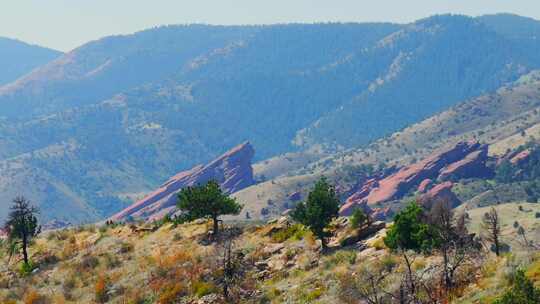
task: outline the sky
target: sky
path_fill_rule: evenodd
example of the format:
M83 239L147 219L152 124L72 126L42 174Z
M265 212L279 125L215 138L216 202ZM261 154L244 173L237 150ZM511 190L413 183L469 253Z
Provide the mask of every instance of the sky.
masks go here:
M68 51L89 41L111 35L126 34L161 25L198 23L230 25L235 24L266 24L300 22L304 23L321 22L370 22L381 21L405 23L436 14L451 13L474 16L504 12L517 14L534 18L540 20L540 0L267 0L263 1L257 0L0 0L0 36L13 38L63 51Z

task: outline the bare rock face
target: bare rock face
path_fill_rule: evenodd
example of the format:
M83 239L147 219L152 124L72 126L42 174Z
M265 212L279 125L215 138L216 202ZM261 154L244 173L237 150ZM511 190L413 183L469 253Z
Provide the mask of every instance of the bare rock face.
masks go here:
M433 181L430 179L424 179L420 184L418 188L418 192L420 193L424 193L430 189L433 184Z
M510 163L515 165L519 165L527 161L531 153L532 152L528 149L526 149L514 155L510 158Z
M457 197L451 190L453 186L453 183L449 181L441 183L435 186L430 190L426 193L419 197L419 201L425 208L430 209L434 206L432 205L442 202L449 202L451 207L456 207L462 203Z
M355 208L361 208L365 213L370 214L372 211L368 205L365 198L374 188L378 187L378 180L374 178L368 180L364 185L360 187L358 191L349 196L345 202L340 209L340 216L351 216Z
M185 187L203 184L211 180L215 180L220 184L223 191L230 194L238 191L254 184L253 173L251 164L254 154L254 148L247 142L232 149L213 161L206 165L200 165L195 167L190 170L181 172L172 177L157 189L142 199L120 212L110 218L112 221L118 221L125 220L129 218L139 218L147 220L156 220L174 212L177 199L177 193Z
M487 158L487 147L476 142L461 142L450 148L431 155L423 160L412 165L403 167L396 172L384 178L368 180L359 190L350 196L340 210L340 215L350 215L354 209L359 207L364 208L378 203L390 201L402 198L409 190L419 188L422 192L431 191L434 189L428 190L432 183L431 181L453 178L473 177L488 174L488 170L485 166L485 162Z
M441 171L438 178L440 180L458 180L463 178L474 177L482 177L490 175L490 170L486 166L486 162L488 158L488 145L483 145L477 150L470 153L462 159L458 161L448 165L444 168Z

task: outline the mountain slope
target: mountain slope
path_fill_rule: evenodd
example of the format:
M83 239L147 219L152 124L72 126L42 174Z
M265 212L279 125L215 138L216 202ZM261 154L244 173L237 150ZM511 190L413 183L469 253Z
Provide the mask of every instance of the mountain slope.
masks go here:
M501 157L530 140L540 140L540 75L540 71L534 71L493 92L461 103L429 118L384 138L378 140L364 148L347 150L323 158L295 171L277 177L273 179L245 189L235 194L239 200L251 202L246 207L252 215L264 217L274 216L293 206L296 202L290 195L297 193L304 198L311 184L321 176L327 176L337 184L344 200L358 187L366 182L365 165L370 165L376 168L387 168L391 171L406 165L416 163L431 155L434 151L454 146L460 142L475 141L487 144L490 156Z
M367 143L444 110L458 102L496 89L506 82L515 80L517 76L533 67L538 67L540 63L536 50L529 48L529 44L518 40L509 40L492 31L477 20L456 16L439 16L420 21L398 32L385 43L384 47L394 52L394 60L391 66L360 96L335 111L324 116L311 126L300 133L299 142L328 142L349 147Z
M16 80L18 78L30 72L34 69L51 61L61 56L61 52L29 44L16 40L0 37L0 65L2 68L0 71L0 86Z

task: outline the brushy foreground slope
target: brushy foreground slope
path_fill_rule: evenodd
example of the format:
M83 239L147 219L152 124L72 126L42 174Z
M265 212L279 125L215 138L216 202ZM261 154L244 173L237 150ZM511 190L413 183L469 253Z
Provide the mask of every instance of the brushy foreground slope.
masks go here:
M221 303L222 269L223 247L207 242L207 223L200 221L176 226L170 223L152 227L118 225L98 227L90 226L43 233L30 249L38 269L25 276L20 276L15 258L8 264L8 256L2 256L0 266L0 302L6 303ZM390 291L406 271L402 255L389 252L382 241L386 229L373 233L353 245L342 247L351 231L345 218L336 221L332 230L336 236L331 239L329 252L321 254L319 242L303 227L283 219L266 224L236 224L225 230L233 236L232 251L242 267L242 272L231 289L235 303L358 303L358 295L372 274L387 273L387 277L379 284ZM489 254L464 268L465 285L452 296L452 303L489 303L505 291L509 283L509 274L518 267L524 267L529 278L540 286L540 256L537 252L525 250L516 245L512 252L498 258ZM529 219L535 212L505 213L502 208L518 209L518 204L499 205L505 227L511 219L518 221L539 240L538 223ZM410 254L415 273L425 273L437 261L437 256ZM472 210L470 227L474 229L481 210ZM533 204L521 204L525 210L538 210L538 206ZM504 234L504 240L509 241L513 234Z

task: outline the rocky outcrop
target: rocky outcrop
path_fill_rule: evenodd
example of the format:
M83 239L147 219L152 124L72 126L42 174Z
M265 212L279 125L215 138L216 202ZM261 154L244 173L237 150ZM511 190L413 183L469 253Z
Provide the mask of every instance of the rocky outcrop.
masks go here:
M433 181L430 179L424 179L420 184L418 188L418 192L420 193L424 193L429 190L432 186L433 185Z
M353 245L373 235L386 227L386 223L381 221L377 221L375 222L356 229L350 230L346 229L339 231L335 237L329 242L329 247L344 247Z
M438 177L439 180L458 180L463 178L476 177L486 177L491 174L491 170L486 167L486 162L488 158L488 146L484 145L478 150L474 151L470 153L462 159L458 161L448 165L442 169Z
M345 216L350 216L354 210L354 209L361 208L364 212L368 214L372 212L371 208L367 204L365 198L374 188L378 187L378 180L374 178L368 180L360 187L358 191L349 196L345 202L342 206L340 210L340 215Z
M483 176L489 172L485 166L485 162L487 158L487 146L472 142L461 142L445 150L435 153L421 161L409 166L404 167L392 174L382 179L373 179L368 181L346 200L340 211L340 215L350 215L355 208L365 208L375 204L399 199L412 190L418 189L427 192L433 183L431 181L453 178L459 178Z
M231 194L254 184L253 172L251 164L254 154L254 150L250 144L246 142L232 149L213 161L206 165L200 165L195 167L190 170L181 172L171 178L157 189L142 199L120 212L110 218L112 221L118 221L125 220L129 218L139 218L147 220L155 220L173 212L177 201L177 193L182 189L186 187L205 183L211 180L216 180L221 186L224 192Z
M521 151L514 155L510 158L510 163L515 165L519 165L527 161L530 156L531 152L529 149L528 149Z
M451 190L453 186L452 182L447 181L442 183L435 186L426 193L420 196L419 199L420 204L424 206L425 208L430 209L434 206L432 205L442 202L448 202L452 207L456 207L462 203L457 197Z

